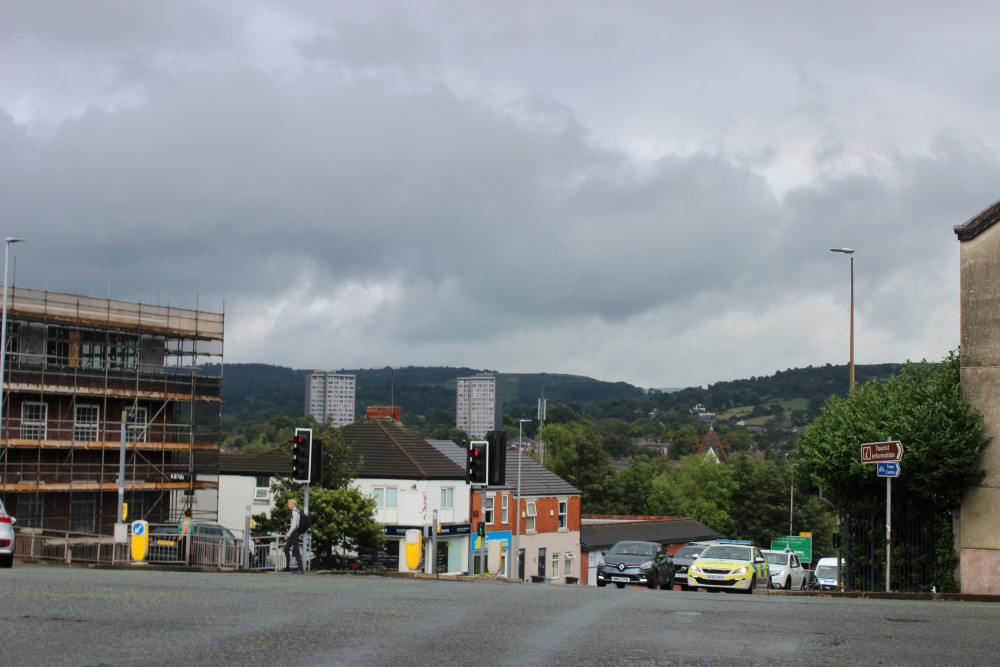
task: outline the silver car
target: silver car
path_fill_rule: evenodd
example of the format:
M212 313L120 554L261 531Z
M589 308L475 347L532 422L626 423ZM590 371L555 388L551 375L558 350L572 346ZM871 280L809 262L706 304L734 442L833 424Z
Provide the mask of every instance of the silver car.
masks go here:
M9 568L13 566L13 560L15 536L14 526L16 519L8 514L2 500L0 500L0 567Z

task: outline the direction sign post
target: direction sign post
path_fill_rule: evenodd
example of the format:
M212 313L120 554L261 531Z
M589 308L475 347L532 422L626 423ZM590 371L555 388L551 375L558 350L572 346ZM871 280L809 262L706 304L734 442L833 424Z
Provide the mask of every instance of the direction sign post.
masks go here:
M873 463L877 464L877 476L886 478L886 554L885 591L890 592L891 535L891 485L892 477L898 476L900 471L900 462L903 452L903 447L900 441L885 441L881 442L862 443L861 448L861 460L863 464Z
M899 463L893 462L879 462L877 465L877 475L880 477L898 477L901 469Z

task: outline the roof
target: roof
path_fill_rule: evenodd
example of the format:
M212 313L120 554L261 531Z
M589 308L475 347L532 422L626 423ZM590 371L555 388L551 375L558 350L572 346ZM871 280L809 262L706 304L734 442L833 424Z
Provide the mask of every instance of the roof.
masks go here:
M466 457L466 450L451 440L432 440L430 439L426 441L433 446L455 463L464 469L467 462Z
M506 476L504 485L493 485L489 488L517 488L518 472L518 456L521 456L520 485L520 496L555 496L582 495L578 489L528 456L508 447L506 459ZM462 468L463 478L466 464L466 452L464 448L449 440L429 440L430 444L441 451Z
M607 518L605 523L601 518L584 518L581 527L581 549L585 551L595 551L609 548L619 541L628 540L648 541L663 544L674 544L706 540L720 539L721 534L691 518L669 517L659 517L632 520Z
M975 237L993 225L1000 221L1000 199L962 225L955 225L954 230L960 241L966 241Z
M362 458L362 465L357 478L465 480L464 464L458 464L416 433L396 422L384 419L364 419L345 426L341 430L345 444L351 447L349 462L354 465Z
M292 472L290 458L284 447L279 447L266 453L254 455L219 453L219 474L251 476L290 476Z
M701 455L713 450L718 461L728 464L729 462L725 450L713 428L710 428L702 444L696 455Z
M515 450L508 450L506 460L506 483L503 487L512 488L518 488L518 460L520 456L520 496L545 496L582 495L581 491L530 457Z

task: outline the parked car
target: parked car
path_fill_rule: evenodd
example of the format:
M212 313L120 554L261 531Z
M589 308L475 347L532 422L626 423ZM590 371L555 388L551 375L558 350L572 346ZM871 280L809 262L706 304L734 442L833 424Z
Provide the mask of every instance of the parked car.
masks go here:
M15 537L14 525L16 524L16 519L8 514L2 500L0 500L0 567L6 568L10 568L13 564Z
M191 533L190 564L211 565L228 563L233 565L238 559L239 539L227 528L216 523L194 522ZM183 558L178 558L177 545L180 536L177 531L177 527L172 525L159 525L150 529L147 562L176 563L182 562Z
M689 590L687 572L689 567L700 554L708 545L707 543L688 543L679 549L672 557L675 570L675 583L679 584L682 590Z
M770 588L770 572L768 563L756 546L746 541L719 541L706 548L688 568L688 586L711 590L736 590L746 593L751 593L757 588Z
M840 568L838 559L834 557L820 558L815 569L815 576L821 590L841 590L841 586L839 580L839 570Z
M807 581L804 570L796 554L789 549L782 551L765 550L761 551L770 566L771 585L775 588L803 590L807 587Z
M639 541L622 541L615 544L599 561L597 569L597 587L603 587L612 582L621 589L629 584L641 585L651 588L672 589L674 582L674 566L664 547L658 543Z

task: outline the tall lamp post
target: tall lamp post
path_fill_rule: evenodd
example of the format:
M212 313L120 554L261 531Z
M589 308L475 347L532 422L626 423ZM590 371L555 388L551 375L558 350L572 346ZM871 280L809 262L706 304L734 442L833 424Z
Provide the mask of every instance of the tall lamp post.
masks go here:
M5 238L5 253L3 287L3 304L2 323L0 323L0 445L3 441L3 394L5 375L6 344L7 298L7 283L9 250L10 244L24 241L24 239L10 237Z
M830 248L831 252L843 253L850 256L850 346L849 369L849 391L853 392L855 381L854 358L854 298L853 275L853 257L854 249L850 248Z
M521 511L520 507L521 493L521 466L523 435L523 423L532 421L529 419L519 419L518 457L517 480L515 511L516 515L515 545L514 550L513 568L516 568L516 576L520 581L520 551L519 547L520 525L520 517Z

